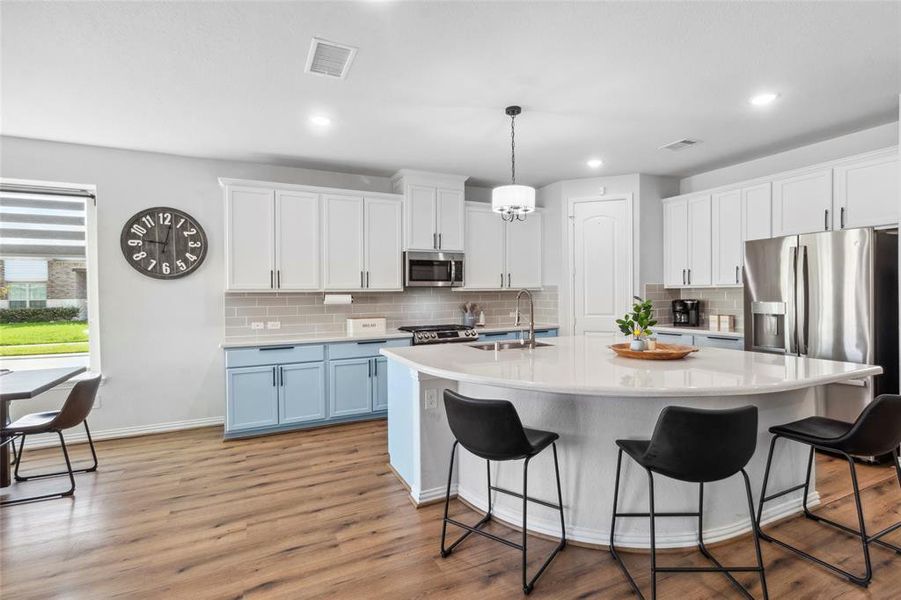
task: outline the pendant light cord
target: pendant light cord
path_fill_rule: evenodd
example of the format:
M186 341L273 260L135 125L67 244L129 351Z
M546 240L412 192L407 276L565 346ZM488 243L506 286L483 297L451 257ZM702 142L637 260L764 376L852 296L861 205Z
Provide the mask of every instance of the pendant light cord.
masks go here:
M515 115L511 115L511 172L512 184L515 185Z

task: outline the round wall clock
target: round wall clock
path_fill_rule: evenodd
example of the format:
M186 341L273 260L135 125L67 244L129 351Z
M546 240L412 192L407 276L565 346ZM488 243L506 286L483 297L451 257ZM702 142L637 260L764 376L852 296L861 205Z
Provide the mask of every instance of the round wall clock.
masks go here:
M120 238L120 245L127 262L136 270L147 276L160 279L174 279L183 277L195 271L202 263L206 255L207 240L204 230L194 218L185 212L167 207L155 207L140 211L127 221L122 230Z

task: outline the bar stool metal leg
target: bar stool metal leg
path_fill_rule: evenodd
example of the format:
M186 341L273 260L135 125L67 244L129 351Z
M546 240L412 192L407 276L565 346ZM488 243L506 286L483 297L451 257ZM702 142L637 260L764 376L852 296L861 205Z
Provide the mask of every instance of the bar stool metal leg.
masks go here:
M859 530L855 529L813 513L806 506L814 450L818 447L812 444L808 462L807 479L804 484L792 487L770 495L766 493L773 452L776 440L782 436L774 435L768 456L756 521L759 536L766 541L773 543L809 561L813 562L850 581L863 587L867 587L872 579L872 568L869 550L869 544L874 543L901 554L901 547L884 541L881 537L901 527L901 522L892 525L873 535L867 535L854 458L843 452L839 452L849 464L855 505L857 513ZM811 520L824 523L846 533L860 538L865 566L864 576L856 575L812 555L796 547L763 532L761 527L762 511L764 503L801 488L805 491L803 503L805 516ZM838 452L834 449L827 449L831 452Z

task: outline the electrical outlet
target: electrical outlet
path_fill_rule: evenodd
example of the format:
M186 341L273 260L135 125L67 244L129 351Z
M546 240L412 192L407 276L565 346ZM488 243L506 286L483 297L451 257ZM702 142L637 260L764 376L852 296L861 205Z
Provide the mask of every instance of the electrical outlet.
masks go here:
M438 403L438 389L427 389L425 392L425 409L428 410L437 409Z
M262 322L252 322L251 321L250 326L252 330L260 330L264 328L264 323Z
M266 328L271 330L275 330L280 329L281 324L280 321L268 321L266 324Z

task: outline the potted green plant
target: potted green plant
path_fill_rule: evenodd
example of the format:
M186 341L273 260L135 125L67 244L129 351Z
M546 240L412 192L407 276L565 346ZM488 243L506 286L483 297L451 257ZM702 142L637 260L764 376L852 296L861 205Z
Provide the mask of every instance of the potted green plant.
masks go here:
M649 336L652 332L650 328L658 323L652 319L652 305L651 301L635 296L632 298L636 301L632 307L632 312L627 314L621 319L616 320L617 325L622 333L633 338L630 344L630 349L637 351L641 351L645 350L645 343L641 336Z

